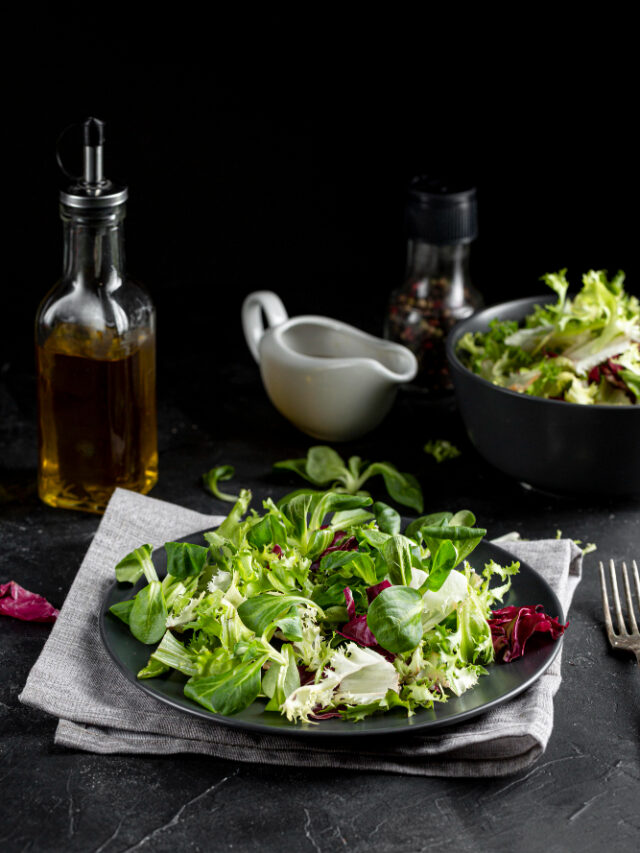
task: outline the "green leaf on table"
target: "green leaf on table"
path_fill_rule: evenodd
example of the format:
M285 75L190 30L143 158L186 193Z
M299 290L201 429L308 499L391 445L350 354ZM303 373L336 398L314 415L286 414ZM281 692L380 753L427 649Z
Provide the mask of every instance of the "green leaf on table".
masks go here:
M340 455L329 446L316 446L309 448L306 459L285 460L275 463L275 468L293 471L315 485L325 486L332 483L333 492L341 492L353 495L359 493L364 483L371 477L379 474L383 477L386 489L392 498L402 505L410 507L418 512L422 512L423 500L421 488L415 477L410 474L400 472L392 463L383 462L368 464L358 456L351 456L346 464Z
M310 478L306 470L306 458L298 459L285 460L275 463L273 467L279 470L288 470L297 474L310 482L316 482Z
M324 485L333 481L343 481L347 470L343 460L337 452L328 446L314 446L309 449L305 465L306 474L309 480L319 485Z
M371 464L366 473L370 476L382 474L387 491L393 499L404 506L408 506L419 513L423 511L423 498L421 488L416 478L411 474L399 472L395 466L388 462Z
M401 653L413 650L421 641L423 632L421 616L422 606L422 597L418 591L406 586L392 586L385 589L371 602L367 615L367 624L381 647L393 653Z
M455 458L461 455L460 450L448 440L441 439L439 440L429 440L424 446L424 452L433 456L437 463L447 460Z
M129 626L132 634L142 643L151 644L158 642L165 633L167 617L167 610L160 581L155 580L142 589L136 596L129 617Z
M206 488L217 498L224 501L233 502L237 501L239 496L223 492L218 488L218 483L230 480L235 475L235 470L233 466L227 465L222 465L211 469L203 475L203 482Z

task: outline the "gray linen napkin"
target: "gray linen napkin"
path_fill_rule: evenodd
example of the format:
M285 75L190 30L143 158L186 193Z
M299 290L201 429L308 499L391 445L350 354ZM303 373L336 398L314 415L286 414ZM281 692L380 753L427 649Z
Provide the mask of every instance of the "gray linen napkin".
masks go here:
M466 724L426 734L417 733L359 741L317 743L281 735L264 735L217 724L170 708L134 687L119 671L104 648L99 634L98 617L103 596L114 578L114 565L127 553L144 542L159 547L166 541L219 525L223 517L203 515L181 507L124 490L115 491L41 655L30 672L20 701L59 717L55 743L98 753L128 753L151 754L196 753L237 761L285 765L375 770L415 775L465 777L509 775L528 767L544 752L553 726L553 698L560 684L560 656L527 692ZM552 586L567 611L581 574L581 552L571 540L545 540L532 542L509 542L508 550L534 567Z

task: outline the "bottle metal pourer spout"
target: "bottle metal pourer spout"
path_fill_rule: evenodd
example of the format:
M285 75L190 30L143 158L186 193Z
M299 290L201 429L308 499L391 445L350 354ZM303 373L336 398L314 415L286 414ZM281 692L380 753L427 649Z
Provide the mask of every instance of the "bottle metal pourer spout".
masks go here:
M103 171L103 155L104 133L105 123L97 118L90 117L83 123L84 133L84 168L83 183L90 186L95 185L99 185L104 182Z
M59 149L57 155L58 163L65 176L73 182L68 188L60 193L60 200L65 207L82 209L85 213L116 207L126 201L128 193L126 187L116 186L104 176L104 158L105 122L95 117L89 117L81 124L72 125L63 132L58 141L58 148L62 139L69 130L82 126L83 132L83 175L73 175L64 167Z

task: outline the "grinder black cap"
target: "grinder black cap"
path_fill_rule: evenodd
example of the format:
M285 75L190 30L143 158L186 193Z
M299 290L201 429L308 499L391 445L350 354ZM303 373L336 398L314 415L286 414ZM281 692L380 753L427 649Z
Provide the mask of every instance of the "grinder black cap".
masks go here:
M476 188L469 182L457 180L449 180L444 177L421 175L413 178L409 184L406 211L406 218L409 237L421 239L428 243L436 245L447 245L472 242L478 235Z

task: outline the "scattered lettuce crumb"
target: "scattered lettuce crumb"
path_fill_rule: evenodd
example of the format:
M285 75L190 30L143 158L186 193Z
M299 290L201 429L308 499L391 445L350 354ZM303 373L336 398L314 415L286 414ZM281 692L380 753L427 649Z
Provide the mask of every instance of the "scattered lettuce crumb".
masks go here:
M597 550L597 545L594 543L587 543L587 545L582 548L582 540L574 539L572 541L580 548L583 556L584 556ZM559 528L556 531L556 539L562 539L562 532Z
M461 451L448 440L440 439L438 440L431 440L426 443L424 447L425 453L432 455L437 462L441 462L446 460L455 458L461 455Z

